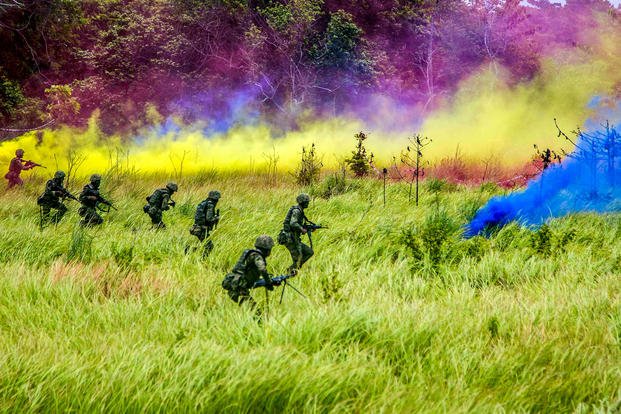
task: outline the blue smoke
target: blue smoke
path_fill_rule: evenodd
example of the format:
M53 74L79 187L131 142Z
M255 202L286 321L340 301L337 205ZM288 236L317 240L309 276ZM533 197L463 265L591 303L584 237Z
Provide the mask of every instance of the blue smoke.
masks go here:
M528 183L526 189L504 196L495 197L479 210L465 229L464 236L487 235L494 230L516 220L526 226L538 226L545 223L548 219L578 212L610 212L621 211L621 135L617 132L620 128L597 124L597 130L592 122L586 125L592 129L588 132L578 131L575 139L566 137L575 143L575 149L559 164L552 165L536 178Z

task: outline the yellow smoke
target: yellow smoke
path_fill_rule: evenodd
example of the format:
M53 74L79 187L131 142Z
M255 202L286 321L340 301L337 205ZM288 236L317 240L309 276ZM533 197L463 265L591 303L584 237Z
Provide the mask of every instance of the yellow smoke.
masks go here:
M32 159L53 169L68 169L70 157L86 158L78 174L85 175L97 172L101 173L113 168L133 169L138 172L149 173L157 172L166 174L193 173L214 168L225 171L265 171L275 159L277 168L280 172L293 171L300 159L302 147L310 148L311 143L315 143L320 157L326 167L334 167L346 157L355 146L354 133L363 130L362 122L336 118L307 123L298 131L292 131L274 138L268 125L238 126L225 133L207 137L201 131L191 127L162 135L155 132L145 133L139 140L125 141L116 136L104 137L96 126L96 120L92 120L88 130L82 131L67 127L46 131L42 134L28 133L14 141L3 143L0 147L0 161L8 163L17 148L22 148L26 151L25 159ZM388 146L378 135L371 133L369 148L382 159L390 159L391 153L400 151L397 145Z
M515 85L510 84L504 70L496 64L486 65L464 82L451 100L426 118L419 129L420 133L433 139L433 143L426 149L425 157L432 160L453 155L456 150L469 159L483 159L495 157L508 165L522 164L533 156L533 143L543 147L571 149L555 135L554 117L567 131L583 124L594 113L587 105L594 95L610 95L621 82L621 44L616 27L601 25L589 50L576 50L559 53L541 62L541 72L535 79ZM104 171L118 166L148 173L178 174L182 168L184 174L214 168L224 171L262 171L276 158L279 172L292 171L299 161L302 147L315 143L326 167L333 168L354 150L355 142L353 135L359 131L368 132L367 147L376 157L378 167L388 166L408 143L407 138L417 132L414 126L390 125L368 130L364 121L339 117L308 122L298 129L275 138L267 125L238 126L222 134L206 136L198 129L190 127L163 135L148 131L135 141L105 136L98 130L96 115L84 131L67 127L36 133L27 133L16 140L0 144L0 162L8 163L16 148L24 148L26 157L46 165L51 169L67 169L70 156L84 157L85 161L79 171L80 176ZM385 101L375 112L388 114L391 110L390 103ZM390 132L400 129L402 133Z
M458 146L461 154L480 159L500 156L505 164L520 164L533 156L533 143L543 147L572 149L570 144L558 138L554 121L555 117L563 129L568 132L583 125L587 119L595 115L594 109L589 108L589 103L595 95L614 95L621 81L621 46L619 30L616 26L601 24L596 31L585 33L593 46L587 50L576 50L560 52L542 61L540 74L531 81L512 86L507 81L503 69L490 64L464 82L450 103L426 119L422 126L422 133L435 140L429 152L440 158L454 152ZM610 18L602 17L605 23Z

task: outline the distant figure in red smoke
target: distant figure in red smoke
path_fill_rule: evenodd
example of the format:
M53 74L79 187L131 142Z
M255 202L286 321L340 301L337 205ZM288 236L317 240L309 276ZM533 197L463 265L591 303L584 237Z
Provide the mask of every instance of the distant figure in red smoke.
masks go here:
M8 181L8 187L9 189L17 185L23 185L23 182L20 176L22 170L29 170L37 166L41 165L28 160L23 160L24 150L22 149L17 149L15 153L16 157L11 160L8 173L4 176Z

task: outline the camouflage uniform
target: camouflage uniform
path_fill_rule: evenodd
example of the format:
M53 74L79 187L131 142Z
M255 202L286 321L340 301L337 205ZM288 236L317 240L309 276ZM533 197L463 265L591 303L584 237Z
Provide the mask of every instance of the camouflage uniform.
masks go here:
M84 186L84 187L78 198L82 205L79 209L78 212L82 219L79 225L88 226L99 225L103 223L103 218L97 213L97 205L101 198L99 190L101 178L98 174L95 174L90 177L90 183Z
M227 274L222 283L222 287L227 290L230 298L240 305L246 302L254 309L256 307L256 303L250 295L250 290L254 285L255 282L262 278L266 281L266 289L273 290L272 281L266 267L267 266L266 259L271 253L274 243L271 237L266 235L262 235L257 238L255 242L255 249L249 249L244 251L235 265L231 273Z
M57 171L55 174L53 179L47 181L44 192L37 200L37 204L41 207L42 221L50 221L55 224L59 222L67 211L67 207L61 202L60 197L64 198L68 192L63 185L65 174L63 171ZM53 216L50 216L51 209L57 210Z
M143 207L143 211L149 215L151 219L153 228L162 229L166 227L162 221L163 211L170 209L170 206L174 206L174 201L171 200L172 194L177 191L178 187L176 183L170 181L165 188L157 189L154 192L151 196L147 197L147 204Z
M304 225L307 220L303 210L307 208L311 198L306 194L300 194L296 199L298 204L290 208L283 223L283 227L278 238L278 242L283 245L289 250L292 260L292 264L287 271L291 272L295 272L309 259L313 256L314 252L312 248L301 241L301 235L306 233Z
M202 242L209 236L209 232L216 226L219 221L219 215L215 208L221 196L220 192L215 190L209 192L208 198L199 203L196 210L194 224L190 229L190 234L194 235ZM203 254L206 257L213 248L213 244L210 238L205 244Z
M8 181L8 187L9 189L17 185L23 185L23 181L20 176L22 170L28 170L33 168L36 166L28 162L24 163L22 159L24 152L21 148L15 151L16 156L11 161L9 166L9 170L5 177Z

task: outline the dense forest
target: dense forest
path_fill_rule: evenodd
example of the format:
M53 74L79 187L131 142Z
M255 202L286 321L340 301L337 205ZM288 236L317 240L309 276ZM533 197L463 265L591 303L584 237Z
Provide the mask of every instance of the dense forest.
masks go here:
M83 125L96 110L103 132L128 133L172 114L187 122L219 118L239 108L291 128L300 117L364 112L370 96L382 96L425 112L456 90L459 82L483 65L499 65L511 82L518 83L537 75L542 58L565 49L590 48L589 29L601 24L617 24L621 12L604 0L569 0L562 6L543 0L470 0L141 0L0 0L0 128L18 130L49 124Z

